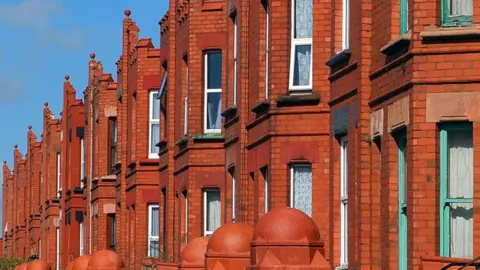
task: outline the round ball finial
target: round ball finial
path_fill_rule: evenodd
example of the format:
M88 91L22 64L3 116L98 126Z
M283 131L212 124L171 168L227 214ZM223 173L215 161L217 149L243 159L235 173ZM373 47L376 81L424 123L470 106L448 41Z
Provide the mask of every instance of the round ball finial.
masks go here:
M124 13L128 18L131 14L131 10L130 9L126 9L124 12Z
M14 146L14 149L17 149L18 147L18 145L16 143Z
M29 125L28 128L30 131L32 129L32 125Z
M65 80L67 80L67 82L70 78L70 77L67 73L65 76Z
M5 161L4 159L3 164L6 165L7 163L6 159Z
M91 54L90 52L90 57L93 61L95 59L96 55L93 51Z
M44 102L44 106L47 107L48 107L49 103L48 105L48 102Z

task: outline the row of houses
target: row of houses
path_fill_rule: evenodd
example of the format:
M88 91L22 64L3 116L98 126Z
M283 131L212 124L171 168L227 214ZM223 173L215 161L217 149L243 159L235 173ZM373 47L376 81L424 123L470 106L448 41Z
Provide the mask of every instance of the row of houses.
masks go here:
M128 269L139 269L146 258L155 258L164 263L178 261L183 247L193 239L210 235L223 224L234 222L254 225L270 210L285 207L300 209L315 221L325 245L325 257L333 269L417 269L421 264L472 259L480 243L474 208L480 202L474 198L480 182L474 157L479 156L480 44L480 6L468 0L383 1L241 0L170 0L168 11L160 21L160 48L154 48L150 39L139 38L140 30L126 9L123 23L122 54L117 63L116 80L91 53L89 63L89 79L83 92L75 89L66 75L63 90L63 112L57 118L45 102L42 136L37 137L30 126L28 130L26 156L14 147L14 164L4 164L4 223L3 256L27 257L36 254L60 270L74 257L104 249L116 250Z

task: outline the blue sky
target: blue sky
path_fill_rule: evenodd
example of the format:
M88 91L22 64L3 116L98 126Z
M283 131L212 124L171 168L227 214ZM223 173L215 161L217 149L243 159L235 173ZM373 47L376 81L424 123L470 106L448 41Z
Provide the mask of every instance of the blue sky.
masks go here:
M30 124L39 139L42 129L42 109L46 100L57 117L61 111L62 89L65 74L70 74L70 80L77 90L77 97L85 88L88 75L89 52L95 52L97 60L102 61L105 72L110 72L116 76L116 63L121 53L122 23L125 8L131 9L131 17L141 29L140 38L151 38L155 46L159 46L160 32L158 23L167 10L168 0L92 0L76 1L54 0L0 0L0 26L0 36L2 36L0 44L0 121L3 132L0 132L0 160L5 160L12 166L13 145L18 143L20 151L25 154L27 128Z

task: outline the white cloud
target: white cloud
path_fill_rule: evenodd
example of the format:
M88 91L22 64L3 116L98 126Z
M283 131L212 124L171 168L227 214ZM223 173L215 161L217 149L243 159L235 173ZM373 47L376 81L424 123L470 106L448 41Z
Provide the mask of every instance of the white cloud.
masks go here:
M16 4L10 4L0 3L0 9L2 12L2 16L0 16L0 23L13 27L31 29L35 31L39 36L41 38L59 45L66 48L76 48L81 45L84 33L79 29L74 28L67 31L61 31L54 26L53 21L54 18L64 15L64 9L59 2L51 0L26 0Z

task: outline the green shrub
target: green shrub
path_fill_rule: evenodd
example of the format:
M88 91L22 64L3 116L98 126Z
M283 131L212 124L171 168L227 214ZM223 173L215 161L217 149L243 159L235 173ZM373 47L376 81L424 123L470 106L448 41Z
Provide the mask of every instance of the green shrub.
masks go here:
M0 270L12 270L17 266L21 264L26 261L19 259L14 259L4 258L0 258Z

